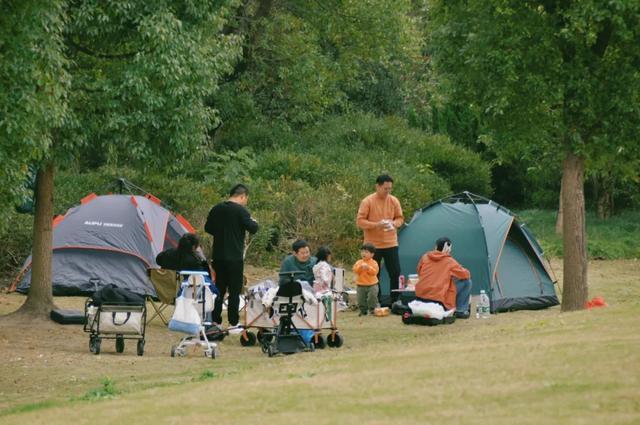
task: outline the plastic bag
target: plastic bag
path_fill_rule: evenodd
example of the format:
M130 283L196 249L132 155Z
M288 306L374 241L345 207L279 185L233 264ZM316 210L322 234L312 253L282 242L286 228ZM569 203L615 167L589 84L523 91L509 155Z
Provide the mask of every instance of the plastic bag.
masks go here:
M196 309L194 301L192 298L187 298L181 296L177 298L176 297L174 314L168 325L169 330L180 332L192 335L197 335L200 330L200 317Z
M443 307L439 304L435 303L418 301L419 300L413 300L408 305L411 310L412 314L418 316L425 316L436 319L441 320L445 315L445 311Z

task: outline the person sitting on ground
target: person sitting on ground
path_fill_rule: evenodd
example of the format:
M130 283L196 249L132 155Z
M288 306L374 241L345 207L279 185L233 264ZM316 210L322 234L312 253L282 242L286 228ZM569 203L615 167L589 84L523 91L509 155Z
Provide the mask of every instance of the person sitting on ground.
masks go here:
M205 271L209 272L208 264L204 256L200 247L200 242L198 236L192 233L186 233L180 238L177 248L170 248L158 254L156 258L156 263L162 268L174 270Z
M361 259L356 262L351 270L356 274L357 296L357 301L360 312L359 316L366 315L369 313L374 314L374 309L379 306L378 295L379 290L378 279L379 265L373 258L376 250L375 246L371 243L364 243L361 247Z
M333 279L333 268L330 263L332 255L330 248L326 246L321 246L316 253L317 262L312 268L314 276L313 287L314 291L318 293L329 290Z
M282 273L303 272L294 276L294 280L299 281L304 289L312 292L311 284L314 282L313 266L317 263L316 257L311 256L310 248L307 242L302 239L297 239L292 245L292 254L286 256L281 265L279 284L281 286L289 283L290 277L281 275Z
M452 250L452 244L449 238L443 237L438 239L434 250L424 254L419 261L417 268L419 280L415 288L417 300L425 302L434 302L443 306L445 310L455 309L455 318L469 319L469 304L472 284L470 272L459 264L450 254Z

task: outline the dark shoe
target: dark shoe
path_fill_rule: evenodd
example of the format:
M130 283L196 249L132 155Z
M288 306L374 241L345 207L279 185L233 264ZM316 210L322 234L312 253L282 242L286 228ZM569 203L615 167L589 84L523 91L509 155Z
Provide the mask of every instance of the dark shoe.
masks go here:
M470 312L468 311L462 312L456 311L455 314L455 318L460 319L469 319L470 317Z

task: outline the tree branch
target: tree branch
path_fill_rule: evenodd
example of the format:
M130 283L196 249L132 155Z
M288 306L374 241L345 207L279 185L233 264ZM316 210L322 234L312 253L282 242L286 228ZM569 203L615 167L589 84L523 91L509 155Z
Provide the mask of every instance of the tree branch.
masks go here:
M67 37L66 40L67 43L76 50L85 54L101 59L126 59L131 58L140 53L149 53L144 51L138 51L119 54L108 54L95 52L86 47L80 45L75 42L70 38Z

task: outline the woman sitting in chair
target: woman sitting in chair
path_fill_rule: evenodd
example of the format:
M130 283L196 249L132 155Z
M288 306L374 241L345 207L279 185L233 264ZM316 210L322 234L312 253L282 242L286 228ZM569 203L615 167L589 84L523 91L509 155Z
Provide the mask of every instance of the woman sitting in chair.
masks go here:
M156 263L161 267L165 269L179 270L205 271L209 272L208 264L200 248L200 242L197 235L190 233L186 233L180 239L177 248L170 248L158 254L156 258Z

